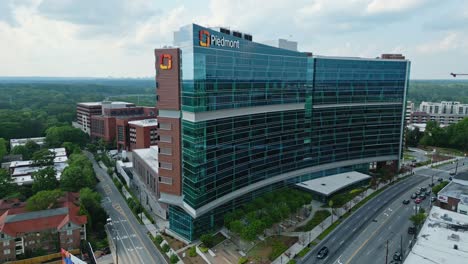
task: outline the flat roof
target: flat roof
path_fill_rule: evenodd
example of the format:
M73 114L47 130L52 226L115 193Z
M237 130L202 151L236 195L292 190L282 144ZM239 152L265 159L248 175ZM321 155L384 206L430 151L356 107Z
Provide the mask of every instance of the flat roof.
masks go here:
M102 104L102 102L79 102L78 105L91 106L101 106Z
M468 232L461 229L456 230L452 227L456 226L468 228L468 216L454 212L442 209L434 205L432 209L429 213L428 217L421 230L412 249L403 264L432 264L436 263L445 264L466 264L468 259ZM458 249L454 249L454 245L457 245Z
M152 119L148 119L138 120L128 122L129 125L134 125L142 127L155 126L157 126L157 119L153 118Z
M296 186L328 196L342 189L351 185L367 179L372 178L368 175L354 171L350 172L347 172L319 178L303 182L296 184Z
M468 205L468 185L462 184L455 182L452 181L441 190L438 194L439 195L455 198L460 200L461 203L466 204Z
M454 179L466 181L468 181L468 172L458 172L457 175L454 176ZM467 183L468 185L468 182Z
M136 155L140 157L145 163L157 173L159 173L158 166L159 166L158 161L158 146L151 146L150 148L138 149L133 150L134 155Z

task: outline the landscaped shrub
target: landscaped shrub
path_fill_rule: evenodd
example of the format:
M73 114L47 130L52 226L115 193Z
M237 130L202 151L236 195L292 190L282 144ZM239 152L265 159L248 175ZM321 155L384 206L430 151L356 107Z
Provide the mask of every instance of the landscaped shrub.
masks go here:
M176 264L179 260L180 259L176 256L178 255L173 254L170 256L170 260L171 264Z
M248 259L246 257L242 257L240 258L239 259L238 264L244 264L248 262Z
M168 244L164 244L162 247L163 252L167 253L168 252L170 251L170 246Z
M161 235L157 235L154 239L155 242L159 245L162 243L163 239Z
M190 257L194 257L197 256L196 247L194 246L190 248L188 252L188 253Z

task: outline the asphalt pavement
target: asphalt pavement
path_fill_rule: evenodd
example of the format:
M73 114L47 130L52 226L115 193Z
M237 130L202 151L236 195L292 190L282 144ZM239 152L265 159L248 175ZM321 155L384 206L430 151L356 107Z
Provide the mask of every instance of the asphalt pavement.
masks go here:
M117 254L118 258L118 263L122 264L133 263L155 263L159 264L168 262L165 259L157 249L146 233L145 227L139 223L131 211L109 176L106 171L99 167L90 153L84 152L92 162L97 176L100 182L97 185L97 191L103 196L102 205L112 220L112 224L106 225L112 237L113 243L116 247L111 247L113 254Z
M436 168L420 168L415 171L415 175L388 188L354 213L349 217L307 255L303 259L301 263L329 263L344 264L355 263L364 264L385 263L386 254L389 264L396 250L406 253L412 236L406 233L411 223L408 218L416 211L416 206L410 197L419 187L428 187L432 180L437 184L439 178L446 180L451 176L449 172L454 172L457 165L453 163ZM327 246L330 251L327 257L321 261L315 257L322 246ZM463 171L468 169L468 160L464 159L459 161L457 171ZM430 205L430 198L426 198L420 205L427 210ZM407 205L402 204L403 198L412 201ZM388 242L388 253L387 250L387 240Z

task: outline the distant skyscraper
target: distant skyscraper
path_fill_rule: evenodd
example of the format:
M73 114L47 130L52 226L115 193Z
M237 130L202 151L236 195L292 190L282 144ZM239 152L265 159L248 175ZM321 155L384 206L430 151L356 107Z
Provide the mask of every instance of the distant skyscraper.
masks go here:
M223 215L261 194L287 185L328 175L355 170L366 171L371 163L388 164L396 170L401 155L406 96L410 62L399 56L374 59L317 56L292 50L273 47L253 42L251 36L237 32L218 31L191 24L174 33L176 48L155 49L158 120L158 182L161 202L169 205L170 230L189 240L195 239L202 234L223 224Z

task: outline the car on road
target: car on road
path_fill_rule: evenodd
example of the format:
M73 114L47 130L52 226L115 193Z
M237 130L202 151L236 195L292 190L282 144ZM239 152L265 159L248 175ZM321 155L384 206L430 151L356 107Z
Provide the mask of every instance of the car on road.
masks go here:
M405 204L405 205L410 203L410 201L408 200L403 200L402 203Z
M438 198L434 196L432 197L431 198L431 202L435 202L437 199Z
M419 189L417 192L416 190L416 195L420 195L421 193L421 191Z
M426 196L429 196L431 194L431 190L429 190L425 192Z
M420 191L422 192L426 192L427 190L427 188L425 187L420 187Z
M426 196L425 195L421 195L418 197L422 200L425 200L426 198Z
M443 178L438 178L438 181L441 182L443 181Z
M454 179L451 177L449 177L449 180L452 181Z
M416 198L414 202L417 204L421 203L422 200L420 198Z
M429 187L432 187L436 185L433 183L429 183Z
M329 249L325 246L321 248L317 255L318 260L319 259L322 259L326 257L328 255Z
M111 218L107 218L106 223L110 225L112 225L112 219Z
M417 198L417 194L413 193L411 196L411 199L416 199Z
M402 256L400 252L398 251L396 251L393 256L393 260L397 261L401 261L402 260Z
M416 230L417 229L413 226L409 226L411 227L408 227L408 234L415 234Z
M451 171L449 174L453 176L454 174L455 176L455 172Z

